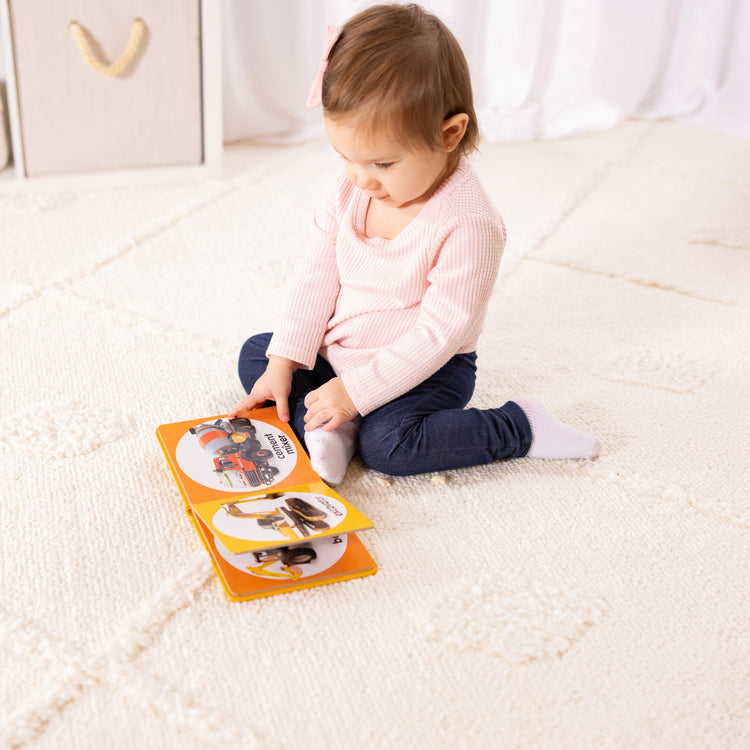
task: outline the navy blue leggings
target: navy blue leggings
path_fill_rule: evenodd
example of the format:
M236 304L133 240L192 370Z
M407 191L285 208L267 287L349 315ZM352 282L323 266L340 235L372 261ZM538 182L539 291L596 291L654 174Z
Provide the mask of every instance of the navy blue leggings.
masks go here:
M485 409L465 408L473 393L476 375L476 353L456 354L447 364L415 388L363 417L359 429L359 455L366 466L386 474L401 476L459 468L492 462L499 459L521 457L527 455L532 439L531 428L525 414L515 402L509 401L500 408ZM294 373L289 401L292 428L304 444L304 397L336 375L328 361L319 355L313 370L298 370ZM238 368L242 385L248 393L267 367L266 351L272 334L255 335L246 341L240 353Z

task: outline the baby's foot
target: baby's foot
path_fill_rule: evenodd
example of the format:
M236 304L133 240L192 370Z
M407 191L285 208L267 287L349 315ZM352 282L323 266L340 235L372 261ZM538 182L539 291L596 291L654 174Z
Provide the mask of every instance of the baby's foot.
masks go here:
M305 441L313 468L327 483L334 485L340 484L343 480L349 463L355 451L358 426L356 422L351 421L343 424L333 430L326 432L320 427L310 432L305 433Z
M558 419L541 404L530 398L514 399L524 412L530 422L533 439L527 456L531 458L550 459L591 459L598 455L601 450L601 442L594 436L567 425Z

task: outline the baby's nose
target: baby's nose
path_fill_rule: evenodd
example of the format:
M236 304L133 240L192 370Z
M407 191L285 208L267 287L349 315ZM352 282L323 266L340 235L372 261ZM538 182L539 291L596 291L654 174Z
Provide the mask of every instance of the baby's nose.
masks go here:
M379 186L379 181L374 175L370 174L363 174L358 180L356 184L360 188L364 190L376 190Z

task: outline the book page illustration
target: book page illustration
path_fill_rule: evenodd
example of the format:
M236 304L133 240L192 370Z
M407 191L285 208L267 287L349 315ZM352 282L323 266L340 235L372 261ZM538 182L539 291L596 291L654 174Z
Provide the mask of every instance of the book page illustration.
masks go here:
M264 407L235 418L220 415L163 424L156 429L156 436L185 503L185 510L209 553L227 595L237 601L376 573L377 566L355 533L372 527L372 521L325 483L314 471L305 450L289 424L280 421L274 407Z
M286 546L273 549L241 553L231 553L218 539L214 540L218 553L227 563L240 572L266 579L272 579L278 582L291 582L317 575L326 571L339 561L347 550L348 536L333 536L302 545Z
M337 535L298 544L263 550L259 549L237 553L228 550L219 539L215 537L201 519L188 510L187 514L212 558L217 573L228 596L232 599L238 601L374 574L377 570L376 564L356 534Z
M250 492L260 488L273 486L282 482L290 475L297 463L298 452L294 443L286 434L267 422L242 418L218 418L189 428L177 444L175 454L180 469L194 481L206 487L233 493L240 491Z
M300 491L271 493L242 500L222 503L212 516L210 525L217 534L235 539L246 540L274 546L284 543L295 543L312 536L329 535L346 519L347 511L345 505L332 496Z

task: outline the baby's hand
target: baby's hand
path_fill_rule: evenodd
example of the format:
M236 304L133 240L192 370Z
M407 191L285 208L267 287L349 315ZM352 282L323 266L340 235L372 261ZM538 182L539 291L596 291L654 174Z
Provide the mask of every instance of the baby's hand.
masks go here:
M289 422L289 414L288 399L291 389L292 376L297 367L297 363L278 357L272 356L266 369L262 376L257 380L249 394L231 409L228 413L228 417L232 418L263 404L267 401L275 401L279 419L284 422Z
M335 429L346 422L353 420L358 414L357 410L345 388L340 377L334 377L322 386L307 394L304 403L308 410L305 416L305 431L311 431L320 426L327 432Z

